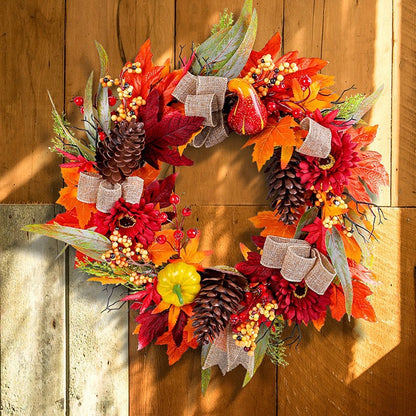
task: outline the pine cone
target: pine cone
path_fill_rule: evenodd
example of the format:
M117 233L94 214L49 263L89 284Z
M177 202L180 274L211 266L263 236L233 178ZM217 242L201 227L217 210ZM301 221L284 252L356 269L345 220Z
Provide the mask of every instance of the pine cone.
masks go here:
M195 301L193 320L192 324L195 329L194 333L199 344L206 344L213 341L219 335L220 331L224 330L228 323L231 315L237 311L239 303L244 298L244 289L247 284L246 278L233 269L229 270L217 268L209 268L201 272L201 290Z
M133 121L122 121L111 130L110 135L98 144L97 148L96 159L97 167L102 177L112 183L120 183L130 176L132 172L142 166L143 162L141 158L141 153L145 145L144 123Z
M295 151L285 170L281 168L281 153L280 149L276 149L265 170L266 177L269 190L268 197L271 201L270 205L273 210L276 210L280 220L287 225L293 224L297 219L300 214L298 210L300 206L305 204L304 196L305 190L296 174L300 160L300 157Z

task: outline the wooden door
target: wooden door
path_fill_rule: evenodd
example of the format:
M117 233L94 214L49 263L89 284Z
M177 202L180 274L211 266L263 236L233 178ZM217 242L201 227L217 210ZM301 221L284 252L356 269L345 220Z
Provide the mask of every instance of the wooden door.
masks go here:
M415 149L413 140L415 81L415 12L412 0L254 0L259 17L257 50L278 30L283 36L283 53L297 48L303 56L317 56L330 61L325 73L334 75L338 92L354 84L359 92L370 93L382 83L385 91L368 119L381 127L374 148L383 154L383 161L391 176L391 185L378 199L389 220L379 228L380 239L373 267L382 282L376 289L373 299L379 322L375 324L356 322L329 322L319 334L312 327L303 331L300 347L289 349L289 367L276 369L266 361L249 385L242 390L243 371L239 368L224 377L216 370L205 398L200 395L200 367L198 351L187 352L179 363L169 368L164 347L152 346L138 353L126 310L101 314L109 294L73 271L71 253L56 260L61 245L17 231L24 223L43 222L53 217L57 208L53 205L61 185L57 158L46 150L51 136L50 107L45 90L50 90L57 106L71 115L76 109L69 102L72 97L82 93L88 74L99 67L93 40L101 42L109 53L111 73L116 73L125 59L131 59L145 40L151 38L155 62L177 58L179 46L203 41L225 6L238 16L243 0L88 0L17 0L3 4L0 12L3 25L1 40L2 61L0 191L1 298L1 408L4 415L257 415L413 415L416 411L415 281L416 235ZM248 242L255 230L247 219L266 206L264 180L252 162L249 149L240 149L245 139L234 135L213 149L189 149L187 155L196 162L193 168L181 168L176 191L194 209L193 219L203 233L203 247L216 249L211 264L232 264L239 261L238 241Z

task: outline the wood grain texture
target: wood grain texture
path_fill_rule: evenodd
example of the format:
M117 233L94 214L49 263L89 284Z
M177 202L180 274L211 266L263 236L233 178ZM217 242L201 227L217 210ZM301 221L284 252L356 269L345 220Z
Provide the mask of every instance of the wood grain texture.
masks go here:
M51 205L0 205L0 293L1 317L0 325L1 337L0 343L1 359L0 375L1 383L1 413L5 416L50 415L65 415L66 405L65 378L65 289L64 258L55 259L63 246L55 240L33 235L19 230L25 224L46 222L56 214L56 208Z
M164 346L151 345L142 351L137 352L137 336L130 335L130 416L153 415L202 415L206 416L237 415L274 414L276 398L275 391L275 367L266 359L256 375L244 389L240 389L246 372L240 367L223 377L217 367L213 368L213 376L205 397L201 396L201 385L200 350L186 352L179 362L169 368ZM247 219L265 207L218 206L195 206L188 225L192 227L197 225L201 230L201 249L215 249L214 255L206 261L206 265L235 264L243 259L237 242L243 241L250 246L250 236L257 231ZM132 311L130 328L135 328L134 315Z
M379 86L384 85L383 93L371 112L364 119L371 124L379 124L378 135L370 148L381 153L383 157L383 163L390 174L391 158L391 100L392 24L392 0L348 0L344 1L332 0L325 0L324 5L323 30L321 48L321 58L330 62L322 72L329 75L335 75L335 83L334 90L339 93L355 84L357 91L350 91L347 96L357 93L370 94L376 90ZM386 206L390 205L390 191L389 187L383 187L377 200L380 205Z
M416 45L416 12L413 0L395 0L393 16L394 20L394 38L393 49L394 53L393 68L393 84L392 88L393 96L392 106L393 128L392 142L393 146L392 175L392 205L407 206L416 206L416 183L415 160L416 149L414 137L414 126L416 122L416 118L414 109L415 105L416 61L415 55Z
M299 347L291 350L288 358L290 365L283 369L279 369L279 415L318 415L322 414L335 415L381 415L414 415L416 411L416 385L413 380L416 369L416 341L414 337L415 317L415 287L414 274L416 255L416 248L413 237L416 232L416 209L405 209L392 208L384 210L388 220L379 229L380 244L375 244L374 263L374 272L382 282L374 288L374 295L371 300L378 318L378 323L369 323L362 321L349 322L344 319L341 324L330 320L319 335L312 327L302 331L303 338Z
M63 109L64 13L64 0L37 0L29 1L19 0L2 4L0 15L2 26L0 41L1 61L0 76L3 83L0 105L2 109L0 117L1 145L0 172L0 202L7 203L54 202L61 183L57 161L57 157L48 151L51 129L50 107L47 89L54 97L58 108Z
M116 288L113 293L110 286L103 286L99 283L87 281L88 276L73 268L74 260L74 250L70 249L68 269L69 274L68 285L68 348L69 366L68 370L69 380L67 388L69 411L71 415L95 415L99 416L110 415L127 416L129 407L128 374L128 316L126 305L117 311L118 304L114 305L111 311L105 310L108 300L110 304L124 297L127 293L125 289Z

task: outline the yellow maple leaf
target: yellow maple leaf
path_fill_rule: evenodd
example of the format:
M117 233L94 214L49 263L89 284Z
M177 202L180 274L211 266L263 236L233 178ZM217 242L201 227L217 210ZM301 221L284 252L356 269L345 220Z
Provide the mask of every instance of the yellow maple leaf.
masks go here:
M214 252L211 250L198 251L200 236L200 232L198 232L197 236L189 241L185 248L181 252L181 258L176 260L172 261L172 263L179 262L184 262L188 264L192 265L198 270L204 270L200 263L207 257L211 255Z
M89 281L94 281L99 282L103 285L112 284L123 284L126 282L125 280L120 278L102 277L92 277L86 280Z
M276 146L291 147L293 153L293 147L299 144L292 127L298 126L292 116L287 116L277 121L273 118L270 118L265 128L259 133L251 137L245 144L243 148L248 146L254 144L252 156L253 162L256 162L259 171L272 156ZM287 155L288 151L284 154Z
M292 87L293 93L293 102L286 102L292 109L299 109L299 106L309 111L313 112L317 109L321 109L328 108L332 107L332 95L327 96L328 92L333 93L328 90L321 90L321 84L323 81L319 80L312 82L310 86L303 91L298 79L293 79Z

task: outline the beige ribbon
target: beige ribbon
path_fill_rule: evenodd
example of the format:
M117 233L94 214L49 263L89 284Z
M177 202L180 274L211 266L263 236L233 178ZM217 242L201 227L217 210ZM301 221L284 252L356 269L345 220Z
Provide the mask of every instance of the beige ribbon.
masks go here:
M309 156L321 158L327 158L330 153L331 149L332 134L330 129L325 127L308 117L307 117L302 120L300 124L301 128L308 131L308 133L302 145L296 150L300 153Z
M232 337L232 331L229 326L216 337L208 352L205 362L203 364L202 369L206 369L217 364L224 375L241 364L248 371L251 376L254 374L254 356L250 356L243 348L236 345L235 341Z
M92 172L81 172L78 185L77 194L77 198L80 202L97 204L96 205L97 210L106 213L110 212L116 201L122 197L124 198L126 202L133 204L139 203L142 195L144 183L143 179L137 176L128 177L121 185L117 183L113 184L101 178L99 174Z
M304 240L292 239L268 235L266 238L260 263L265 267L272 268L281 269L282 276L288 281L298 283L304 280L306 285L317 294L323 295L333 280L336 274L334 268L327 258L315 248L312 249L309 243Z
M205 126L201 132L194 138L192 145L198 148L204 146L211 147L222 142L229 135L224 124L222 111L224 104L228 81L227 78L211 76L196 76L188 72L181 80L176 87L172 94L179 101L185 104L185 114L188 116L196 116L205 118L203 125Z

